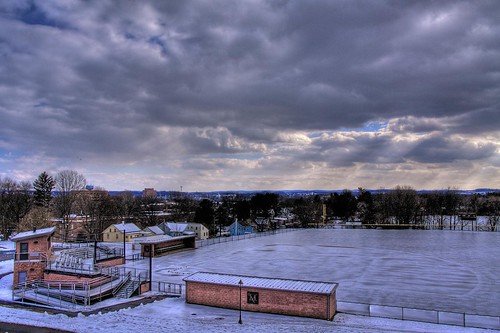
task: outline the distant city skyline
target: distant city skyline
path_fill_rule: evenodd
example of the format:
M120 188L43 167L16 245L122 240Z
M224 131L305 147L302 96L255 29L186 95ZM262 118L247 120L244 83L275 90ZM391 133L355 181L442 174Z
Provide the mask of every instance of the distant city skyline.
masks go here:
M238 1L70 1L0 1L0 177L32 182L43 170L52 175L69 168L85 176L89 184L114 191L146 189L196 191L320 190L365 188L376 189L407 185L419 190L500 188L500 5L499 1L354 1L328 0L311 2L278 0Z

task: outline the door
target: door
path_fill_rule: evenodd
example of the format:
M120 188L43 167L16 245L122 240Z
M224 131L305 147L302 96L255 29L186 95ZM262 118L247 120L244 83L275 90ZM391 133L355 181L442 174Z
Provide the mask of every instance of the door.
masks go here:
M27 272L25 271L19 271L18 274L18 282L19 284L23 284L26 283L27 277Z

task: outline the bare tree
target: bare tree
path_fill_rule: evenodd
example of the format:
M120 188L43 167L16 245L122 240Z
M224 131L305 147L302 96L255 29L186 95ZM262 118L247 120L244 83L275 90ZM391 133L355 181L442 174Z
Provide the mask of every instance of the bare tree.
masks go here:
M418 215L419 202L417 193L414 189L409 186L398 186L393 190L385 195L389 203L389 206L391 210L391 215L395 220L396 224L403 224L407 225L415 223L416 219Z
M55 199L55 205L56 211L60 218L62 218L63 224L63 236L65 241L67 240L68 236L69 217L74 207L73 207L76 199L75 192L84 189L86 185L86 180L84 176L73 170L63 170L58 173L55 178L57 195Z
M17 231L19 232L31 230L34 228L44 228L53 226L54 222L51 220L52 216L52 212L46 207L34 205L31 209L21 220L17 227Z

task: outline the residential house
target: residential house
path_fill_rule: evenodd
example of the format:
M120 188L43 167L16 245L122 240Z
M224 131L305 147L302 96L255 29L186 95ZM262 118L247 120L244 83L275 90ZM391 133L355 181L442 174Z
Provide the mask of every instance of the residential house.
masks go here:
M149 236L162 235L166 234L165 233L159 226L148 226L150 227L146 227L144 230L145 233L148 233Z
M257 228L257 231L261 232L265 231L269 229L269 219L267 218L260 217L256 217L254 222Z
M240 222L236 219L234 223L232 223L229 227L229 231L231 236L238 236L246 234L250 234L253 233L253 227L249 224L245 222L242 221Z
M102 233L104 242L124 242L124 234L125 236L125 241L129 242L135 238L145 236L146 232L142 231L138 226L133 223L122 223L124 222L118 224L114 224L105 229Z
M163 222L157 227L160 227L165 233L166 234L173 237L176 237L185 235L185 234L188 224L187 222L182 223L172 222Z
M203 224L197 223L188 223L186 230L186 231L191 232L196 236L196 239L200 240L204 240L209 238L209 230Z

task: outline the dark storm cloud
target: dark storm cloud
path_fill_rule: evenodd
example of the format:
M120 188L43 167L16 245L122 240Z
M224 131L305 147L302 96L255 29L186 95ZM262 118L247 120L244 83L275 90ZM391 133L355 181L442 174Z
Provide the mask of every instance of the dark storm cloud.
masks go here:
M351 166L357 163L403 163L407 161L426 163L450 163L457 160L488 160L497 155L500 90L500 6L497 1L338 1L166 1L162 2L106 1L5 1L0 4L0 96L0 148L25 152L41 151L55 158L77 153L90 159L110 158L115 162L133 163L144 160L166 163L163 156L242 156L256 154L269 157L281 163L323 163L327 166ZM360 131L369 122L389 122L382 135L360 134L342 135L295 142L292 133L332 133L341 129Z

